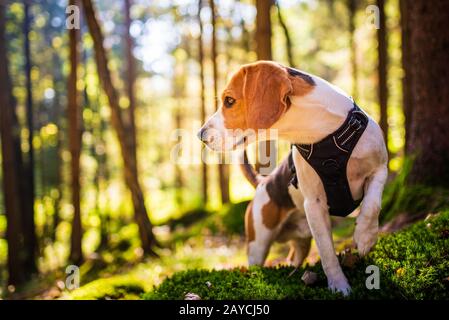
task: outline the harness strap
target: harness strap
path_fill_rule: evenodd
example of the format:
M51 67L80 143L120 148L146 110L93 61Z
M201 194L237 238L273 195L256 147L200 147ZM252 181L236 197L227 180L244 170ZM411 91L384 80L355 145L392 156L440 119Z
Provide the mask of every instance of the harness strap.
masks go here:
M296 144L294 145L305 160L312 166L319 176L322 181L326 194L330 215L344 216L348 215L358 207L362 199L355 201L352 197L347 177L347 163L358 141L366 128L368 124L368 117L354 102L354 106L349 112L347 117L344 122L337 130L320 141L313 144ZM298 189L298 183L296 173L291 183Z

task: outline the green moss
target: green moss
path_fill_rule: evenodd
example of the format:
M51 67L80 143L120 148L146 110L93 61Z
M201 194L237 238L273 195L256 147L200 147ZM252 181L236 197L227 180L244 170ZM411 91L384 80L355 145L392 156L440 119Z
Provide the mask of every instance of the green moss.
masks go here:
M383 276L389 279L396 287L400 288L402 296L413 299L449 299L449 282L446 280L449 275L449 210L434 217L417 223L405 230L381 239L369 257L383 272Z
M77 300L93 300L116 299L138 299L140 295L144 292L144 288L138 279L136 279L124 276L125 277L106 279L101 279L93 281L78 289L77 289L70 293L70 298Z
M413 165L413 159L407 157L404 161L402 169L394 179L386 185L383 195L381 221L383 223L389 221L398 214L405 212L410 215L417 215L429 212L437 212L449 207L449 190L432 186L417 184L412 185L407 183L408 177Z
M416 224L400 232L382 237L371 253L366 257L361 259L352 266L343 268L349 280L352 287L351 299L449 299L449 288L448 283L445 279L449 276L449 210L434 217ZM191 270L179 272L168 278L158 287L143 295L143 299L182 299L186 293L191 292L198 294L202 299L329 299L342 298L342 296L332 294L327 288L326 280L320 264L311 267L301 268L291 275L293 268L289 267L269 268L254 267L249 269L244 268L228 270ZM365 271L368 265L377 265L380 270L380 290L368 290L365 285L367 275ZM306 286L300 279L305 269L318 273L318 281L312 286Z

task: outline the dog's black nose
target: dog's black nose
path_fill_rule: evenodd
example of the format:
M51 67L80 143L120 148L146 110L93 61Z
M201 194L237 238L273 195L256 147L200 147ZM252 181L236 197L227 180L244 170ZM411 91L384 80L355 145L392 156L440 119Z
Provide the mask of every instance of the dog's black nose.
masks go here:
M198 133L197 136L202 142L206 142L207 141L206 137L207 139L206 134L206 130L205 128L201 128Z

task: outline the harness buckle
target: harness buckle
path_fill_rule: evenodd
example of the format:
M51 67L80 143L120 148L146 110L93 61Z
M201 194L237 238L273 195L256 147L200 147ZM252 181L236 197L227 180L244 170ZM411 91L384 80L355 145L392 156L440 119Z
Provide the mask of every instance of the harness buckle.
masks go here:
M350 127L355 127L354 129L356 131L360 130L362 128L362 124L361 121L355 118L352 118L349 123ZM356 127L354 126L358 126Z

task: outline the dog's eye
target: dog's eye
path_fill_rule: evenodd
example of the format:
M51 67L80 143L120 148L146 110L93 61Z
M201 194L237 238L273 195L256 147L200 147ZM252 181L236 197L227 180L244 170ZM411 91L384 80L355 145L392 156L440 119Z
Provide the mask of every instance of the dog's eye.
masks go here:
M224 103L225 107L230 108L231 108L233 104L234 104L236 100L234 98L227 96L226 98L225 96Z

